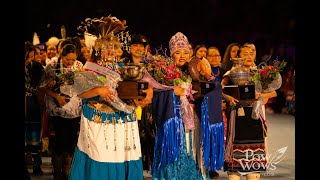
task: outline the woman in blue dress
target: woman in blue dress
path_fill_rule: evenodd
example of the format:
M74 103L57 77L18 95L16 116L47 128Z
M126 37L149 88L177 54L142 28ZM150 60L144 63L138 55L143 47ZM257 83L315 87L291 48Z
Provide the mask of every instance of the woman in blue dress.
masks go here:
M194 131L199 124L196 122L192 122L192 123L184 121L183 116L182 100L186 95L184 89L178 86L174 86L173 88L158 89L154 89L152 108L153 116L157 126L157 132L155 141L153 162L152 167L152 178L155 180L161 180L168 179L166 180L178 179L191 180L204 179L205 176L209 180L209 176L206 172L202 173L199 164L198 164L195 156L199 150L194 144L196 139ZM170 40L169 45L171 58L173 59L175 65L181 76L185 76L186 75L181 67L186 64L190 57L189 53L190 49L188 40L186 36L180 32L177 32ZM193 115L188 121L194 121ZM167 79L168 80L163 81L168 83L171 81ZM164 84L167 85L172 86L172 84Z

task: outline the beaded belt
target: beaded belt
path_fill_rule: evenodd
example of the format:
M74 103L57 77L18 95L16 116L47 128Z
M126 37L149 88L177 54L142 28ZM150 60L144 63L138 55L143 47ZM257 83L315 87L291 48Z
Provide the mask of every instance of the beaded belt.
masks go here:
M126 113L121 111L113 111L113 109L104 103L100 101L95 100L91 100L84 103L82 111L84 116L89 120L104 125L112 123L113 127L114 135L114 151L117 151L117 145L116 130L117 132L116 124L121 125L125 125L126 127L125 132L124 130L125 136L125 150L128 151L132 149L135 150L137 147L135 143L136 143L134 131L134 125L131 123L130 127L128 126L128 122L133 122L136 121L136 115L134 109L131 114ZM129 138L128 128L132 128L131 129L132 137L133 141L132 142L133 144L130 143ZM105 128L104 127L104 131L105 141L107 138L107 132ZM109 148L108 141L106 141L106 147L104 148L108 149ZM88 148L90 147L90 143L87 144ZM89 137L89 135L87 132L87 137Z
M121 111L115 111L109 106L103 102L99 101L94 100L90 101L87 101L87 102L83 104L83 108L82 110L85 117L89 120L91 120L97 123L110 123L114 124L116 123L121 124L124 122L131 122L136 121L136 115L134 110L129 114L125 112Z

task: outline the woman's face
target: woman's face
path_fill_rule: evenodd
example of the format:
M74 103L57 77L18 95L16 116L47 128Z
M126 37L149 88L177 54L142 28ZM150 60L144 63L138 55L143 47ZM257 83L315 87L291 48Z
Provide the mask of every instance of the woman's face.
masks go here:
M62 63L64 67L71 68L76 61L77 57L77 54L75 53L69 53L65 56L61 57Z
M123 51L121 47L118 47L116 50L116 55L119 59L123 54Z
M249 47L243 47L241 50L240 54L240 58L245 58L244 66L247 67L249 67L253 65L254 61L254 55L251 48Z
M101 50L101 59L107 62L113 62L116 56L116 54L115 49L109 48L105 48Z
M190 51L185 49L179 49L175 51L172 55L172 57L177 67L181 67L182 66L189 60L190 56Z
M47 56L50 60L52 57L56 57L57 55L57 50L56 46L51 46L51 45L47 47Z
M255 61L256 57L256 48L254 44L248 44L247 47L248 45L251 49L253 53L253 58Z
M142 44L131 44L130 47L130 54L134 57L142 57L143 53L144 55L145 50L145 46Z
M81 48L81 52L85 59L88 61L90 60L91 52L90 54L90 49L88 47L84 46Z
M41 50L38 48L36 48L35 59L36 60L41 63L42 57Z
M235 46L232 47L230 53L230 58L236 58L237 57L237 53L239 49L239 47L235 45Z
M221 61L221 56L218 50L216 49L210 49L208 50L207 59L212 67L216 67L220 65Z
M207 52L207 48L203 47L199 48L196 52L195 56L200 59L203 57L206 57Z
M35 51L30 51L26 60L26 62L29 62L35 59Z

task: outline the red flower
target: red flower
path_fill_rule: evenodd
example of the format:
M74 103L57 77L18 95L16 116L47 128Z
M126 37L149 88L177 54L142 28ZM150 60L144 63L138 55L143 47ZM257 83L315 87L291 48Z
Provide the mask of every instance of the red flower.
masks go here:
M261 71L260 70L260 75L263 76L264 76L269 72L267 71L269 70L265 69Z

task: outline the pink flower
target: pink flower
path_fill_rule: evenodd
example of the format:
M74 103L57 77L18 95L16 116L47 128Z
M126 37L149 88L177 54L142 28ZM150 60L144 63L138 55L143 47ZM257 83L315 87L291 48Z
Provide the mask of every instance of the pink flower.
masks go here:
M168 67L168 70L173 71L175 70L175 66L176 65L172 64Z

